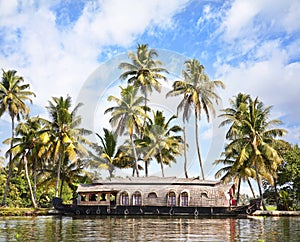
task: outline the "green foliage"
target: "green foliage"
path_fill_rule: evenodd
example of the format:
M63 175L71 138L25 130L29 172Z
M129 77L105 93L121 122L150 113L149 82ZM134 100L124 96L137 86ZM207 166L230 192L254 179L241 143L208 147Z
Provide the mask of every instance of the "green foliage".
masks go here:
M290 149L286 149L282 151L284 159L284 163L282 165L279 169L278 174L278 183L281 188L280 192L283 194L280 198L281 205L286 206L287 202L292 209L299 209L300 191L300 149L298 145L290 146Z
M27 207L31 205L31 203L30 198L28 193L28 189L24 173L22 171L19 175L16 171L18 171L15 169L13 174L11 178L11 182L9 192L7 197L6 204L9 207ZM0 181L2 185L0 189L1 189L0 193L1 199L3 195L5 183L7 176L4 172L2 172L0 177Z
M279 147L282 142L276 138L283 136L286 132L284 129L274 128L282 122L276 119L270 120L270 114L271 106L266 106L257 98L253 99L247 94L240 93L230 100L231 107L224 109L220 117L224 118L220 126L230 125L226 137L230 143L226 145L225 150L222 154L225 158L214 162L218 164L222 163L228 166L218 171L216 175L219 177L222 173L226 174L221 178L226 182L235 179L241 180L242 179L247 180L250 186L249 178L256 179L260 197L263 201L262 180L266 183L274 185L277 177L277 171L283 161ZM268 196L269 199L274 197L270 189ZM264 209L265 204L263 203Z

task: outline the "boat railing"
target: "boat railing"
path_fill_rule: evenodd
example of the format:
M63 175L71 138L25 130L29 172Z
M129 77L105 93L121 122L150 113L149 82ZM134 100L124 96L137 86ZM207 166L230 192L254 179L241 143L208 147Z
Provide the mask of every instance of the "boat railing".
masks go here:
M104 205L102 206L106 205L110 205L110 201L79 201L81 202L77 204L80 205Z

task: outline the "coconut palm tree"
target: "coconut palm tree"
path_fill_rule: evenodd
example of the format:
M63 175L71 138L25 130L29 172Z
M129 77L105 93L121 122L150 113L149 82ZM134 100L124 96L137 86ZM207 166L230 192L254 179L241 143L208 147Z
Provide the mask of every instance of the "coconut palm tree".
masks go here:
M182 101L179 104L177 109L179 113L179 111L183 110L183 120L188 121L190 117L191 112L193 112L195 116L195 135L197 151L202 178L203 180L205 179L203 166L200 149L199 136L199 131L198 122L201 118L202 111L204 112L207 118L207 120L209 123L211 114L215 117L215 111L214 104L218 104L220 98L216 92L215 93L215 88L218 87L224 88L223 82L218 80L211 81L207 75L204 71L204 66L196 59L195 59L185 61L185 70L182 70L183 80L175 81L173 84L173 90L167 93L167 97L170 96L175 96L182 95L183 97Z
M153 89L160 92L161 88L161 84L158 80L166 80L167 78L160 73L168 73L168 71L160 66L164 65L161 61L153 59L158 56L157 50L152 49L148 50L148 45L144 44L138 44L136 54L132 52L128 52L128 56L132 63L125 63L127 62L120 63L119 68L126 70L121 74L120 79L124 80L126 79L128 80L128 84L132 84L136 87L140 88L145 97L144 101L146 107L147 98L148 94L152 92Z
M251 183L249 179L250 178L254 178L256 177L255 172L255 170L246 162L239 164L237 158L239 153L237 150L230 146L226 146L225 148L225 152L222 153L222 156L226 156L224 157L226 158L217 160L213 163L216 165L223 164L227 166L221 168L216 172L215 176L216 178L220 178L221 176L221 180L225 183L229 183L228 182L234 181L235 185L237 183L238 190L237 193L237 204L239 201L239 199L241 182L247 182L252 193L253 197L255 197L255 194ZM238 144L236 148L239 148Z
M26 117L29 114L30 110L25 101L33 102L31 98L36 95L29 90L30 86L29 84L23 84L24 80L22 76L17 76L15 70L11 70L7 71L2 70L3 72L2 79L0 83L0 118L6 111L10 115L11 121L11 137L10 150L13 146L14 135L15 125L15 118L18 122L22 117ZM6 205L6 200L12 174L13 165L12 158L13 158L11 152L9 155L8 167L9 167L8 171L8 175L2 201L2 206Z
M238 181L238 189L237 196L239 199L239 190L241 181L247 181L250 188L254 198L255 196L254 191L249 179L250 178L255 178L255 173L254 169L245 162L240 164L238 159L240 152L241 144L236 139L240 134L240 127L238 122L241 119L244 112L247 111L247 107L250 96L247 94L240 93L232 99L229 100L231 107L222 110L224 113L218 116L224 118L219 127L226 126L227 124L231 124L226 134L226 137L228 140L235 141L225 147L225 151L221 154L226 158L217 160L213 163L216 165L221 164L225 164L226 166L217 171L215 175L216 179L220 177L224 174L221 179L226 183L232 180ZM231 121L236 119L237 121Z
M257 99L253 99L249 97L246 100L246 104L245 108L241 109L236 112L225 109L225 114L222 115L228 119L221 124L231 124L230 130L234 131L229 133L229 137L232 142L227 146L230 148L239 146L236 161L241 166L245 164L249 168L254 168L259 191L260 198L263 199L263 196L261 186L261 178L264 177L272 186L275 176L276 178L276 170L283 160L275 148L278 141L276 138L283 136L286 132L286 130L278 128L273 128L282 123L279 119L269 120L271 107L265 107L263 103Z
M99 138L102 146L98 146L97 144L92 145L97 152L97 156L93 155L94 161L93 167L102 168L107 169L110 177L113 177L114 169L115 171L114 161L117 151L117 140L116 135L112 132L105 128L103 128L104 133L103 137L96 133L96 134Z
M83 105L81 103L77 104L71 112L71 97L67 95L67 98L59 97L61 98L53 97L53 101L49 101L49 105L47 108L50 114L51 122L49 126L47 131L41 137L47 147L43 150L45 153L48 160L52 158L57 165L56 196L58 196L60 180L62 170L62 166L66 166L70 162L75 162L76 163L79 157L87 156L88 152L85 146L91 143L84 136L92 133L92 132L83 128L78 127L81 123L81 117L76 115L77 110ZM62 194L59 195L61 197Z
M128 52L128 56L132 63L125 63L127 62L120 63L119 68L126 71L120 75L120 80L127 80L129 85L130 84L140 89L145 98L144 101L144 109L145 115L143 123L143 128L140 138L143 139L144 130L146 123L146 114L149 109L147 106L148 95L152 93L153 89L159 92L161 91L161 85L160 80L168 80L163 74L169 72L164 68L162 68L163 64L160 60L154 59L159 56L155 49L149 49L147 44L138 44L136 51L136 53L132 52ZM145 164L145 168L146 176L148 176L148 165L147 160L144 160Z
M13 142L14 144L12 148L8 152L12 152L14 155L14 160L23 162L24 169L25 171L25 175L27 182L33 207L37 208L36 197L36 159L38 155L38 150L39 146L38 145L40 141L38 136L43 132L41 129L41 119L38 117L32 117L34 118L29 118L24 122L19 123L16 129L16 133L17 137L15 137ZM34 175L34 189L32 189L31 181L29 177L28 161L31 162L34 169L32 172Z
M112 117L109 121L113 127L116 127L115 133L119 135L123 135L126 130L129 135L130 142L133 152L135 160L135 164L132 172L136 172L137 176L139 176L138 165L138 157L135 144L134 143L134 136L140 132L142 127L142 118L148 118L144 112L144 108L140 105L144 102L144 97L137 96L138 89L133 86L128 85L125 89L121 87L121 99L113 96L108 96L108 101L113 101L117 103L117 106L112 107L105 110L105 114L111 112Z
M170 127L171 122L178 117L174 115L166 122L162 111L156 111L153 115L153 121L150 119L146 129L144 140L141 143L143 147L145 147L146 152L145 159L147 160L153 157L157 160L161 167L162 175L164 178L164 173L163 164L169 165L173 162L176 162L176 157L182 154L183 150L183 141L180 135L175 135L182 130L178 125L174 125Z

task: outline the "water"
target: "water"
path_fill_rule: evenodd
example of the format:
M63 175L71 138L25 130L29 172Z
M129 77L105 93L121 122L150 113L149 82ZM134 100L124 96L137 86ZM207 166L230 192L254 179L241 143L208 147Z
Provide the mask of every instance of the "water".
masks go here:
M300 241L300 217L264 217L242 219L232 218L211 218L155 217L146 218L144 217L128 217L80 218L53 216L40 216L36 217L0 217L0 241L94 241L92 242L101 241L228 241L232 242L239 241Z

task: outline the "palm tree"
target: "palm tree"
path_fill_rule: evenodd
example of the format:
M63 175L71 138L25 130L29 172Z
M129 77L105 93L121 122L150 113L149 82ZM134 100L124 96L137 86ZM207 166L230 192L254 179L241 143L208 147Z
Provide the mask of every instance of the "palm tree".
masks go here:
M100 159L96 159L101 162L101 167L103 167L104 166L109 172L110 177L113 177L114 169L114 158L116 157L117 145L117 140L116 135L112 132L105 128L103 128L104 134L104 136L102 137L98 134L96 133L100 140L102 145L99 153L100 157Z
M48 159L52 158L54 162L57 162L57 171L56 190L55 195L58 196L59 186L60 182L60 178L62 170L62 166L66 166L68 163L68 161L77 163L76 162L80 156L81 157L88 155L88 151L84 145L91 143L83 136L93 133L92 132L83 128L77 128L81 123L81 117L76 115L77 109L83 105L81 103L77 104L74 109L70 112L71 104L71 97L67 96L66 100L62 97L58 98L53 96L53 102L49 101L49 106L47 107L52 121L51 122L48 128L48 132L44 134L44 138L42 135L43 142L49 146L44 150ZM61 197L62 194L59 195ZM61 185L62 188L62 182Z
M183 130L177 125L170 127L170 123L177 118L174 114L166 123L165 120L166 119L163 115L163 112L159 111L155 111L157 112L153 114L153 122L151 119L149 122L146 129L145 136L142 143L146 151L145 160L149 159L154 156L161 167L162 175L164 178L164 173L163 164L171 165L171 162L176 162L176 157L182 154L183 148L183 141L181 136L175 134Z
M244 165L255 170L255 176L258 186L260 198L263 199L263 196L261 188L261 177L265 177L272 186L275 176L276 178L276 171L279 165L282 161L281 157L278 153L275 148L278 142L276 138L283 136L286 132L286 130L278 128L272 128L281 124L281 121L276 119L270 121L269 119L271 107L265 107L263 103L257 98L253 100L249 97L247 97L244 102L246 105L235 112L229 109L225 109L222 116L228 118L221 124L231 124L230 130L233 131L228 133L228 137L232 140L228 147L237 147L238 143L238 155L236 159L237 164ZM239 97L243 96L242 94L237 96Z
M138 157L135 146L134 141L134 135L141 130L142 124L141 118L147 118L141 103L144 102L144 97L137 96L138 89L134 88L135 87L129 85L126 89L121 87L121 99L113 96L108 96L108 101L115 101L118 106L111 107L105 110L105 114L111 112L112 117L109 121L113 127L116 127L115 133L119 135L123 135L126 129L129 135L131 146L133 150L135 161L135 163L133 171L139 176L138 165Z
M221 156L225 156L224 159L215 160L214 165L223 164L227 165L216 172L215 177L218 178L225 174L221 179L226 183L230 182L232 179L238 182L237 203L239 199L239 190L241 181L247 181L250 188L254 198L255 196L254 191L250 182L249 178L255 178L255 173L254 169L244 162L245 163L240 164L238 158L240 153L241 145L236 138L240 136L239 123L231 120L240 120L243 114L247 109L247 107L250 96L247 94L240 93L232 99L229 100L231 107L226 109L222 110L224 113L218 116L226 119L221 122L220 127L231 124L226 134L226 138L230 140L236 140L225 147L225 152L223 152Z
M238 183L237 200L237 204L239 201L239 199L241 182L247 182L249 186L252 193L253 197L255 197L255 194L249 178L255 178L255 170L245 162L241 164L238 163L238 159L237 158L239 153L240 152L236 150L240 147L236 144L237 147L233 147L229 145L225 147L225 152L222 153L222 156L226 156L224 157L226 158L217 160L213 163L216 165L223 164L227 166L221 168L216 172L215 176L216 178L220 178L221 176L221 180L225 183L231 182L233 179L234 183Z
M132 52L128 52L128 57L131 59L132 63L120 63L119 68L126 70L125 72L121 74L120 79L124 80L128 78L128 84L132 84L136 87L141 88L142 93L145 95L145 107L147 100L147 95L152 92L153 88L160 92L161 88L161 84L159 81L160 79L164 80L168 79L164 75L160 74L164 72L167 73L169 72L165 69L160 67L164 64L158 60L154 60L154 57L158 57L158 53L153 49L148 50L148 45L144 44L138 44L136 54Z
M147 106L148 95L152 93L153 89L159 92L161 91L161 85L160 80L168 80L162 73L168 73L167 69L160 67L164 64L160 60L156 60L153 58L158 57L158 52L154 49L149 49L147 44L138 44L137 48L136 53L130 52L129 51L128 56L132 63L125 63L127 62L120 63L119 68L126 70L121 74L120 79L123 80L127 79L129 84L141 89L141 91L145 98L144 101L144 109L145 115L143 124L143 128L140 138L142 139L144 134L144 130L146 123L146 114L149 109ZM145 164L145 168L146 176L148 176L148 164L146 160L144 160Z
M224 119L219 126L220 127L226 126L226 125L230 124L230 126L226 134L226 138L231 140L239 136L240 131L239 122L242 118L243 114L247 111L250 98L250 95L241 93L237 93L239 94L233 98L229 100L231 107L221 110L223 113L218 117L224 118Z
M36 200L35 193L32 188L31 181L29 177L28 160L33 161L37 155L37 145L39 141L39 135L40 123L38 118L32 118L25 121L26 122L19 123L16 129L16 133L17 137L13 140L14 146L8 152L14 153L14 160L18 160L23 161L24 168L25 172L25 175L28 186L33 207L36 208L37 206Z
M182 71L183 80L175 81L173 84L173 90L167 93L167 97L170 96L174 96L183 95L183 99L179 104L177 109L179 111L183 110L183 120L188 121L192 110L195 116L195 135L197 150L198 157L203 181L205 178L203 165L200 150L199 137L198 122L201 118L202 111L204 111L208 122L210 121L210 114L215 115L214 101L217 105L220 100L220 98L215 91L215 88L218 87L224 88L223 82L218 80L211 81L207 75L204 71L204 66L196 59L192 59L185 62L186 69Z
M10 150L13 146L14 135L15 125L15 118L18 121L23 117L27 116L30 111L29 107L25 103L26 100L32 102L31 97L36 95L33 92L29 91L30 85L28 84L22 84L24 78L16 75L16 71L12 70L6 71L2 70L3 72L2 79L0 83L0 118L6 111L10 115L11 121L11 137ZM13 164L12 159L12 155L10 152L9 156L8 167L9 165L8 175L2 201L2 206L5 206L9 187L12 174Z

